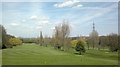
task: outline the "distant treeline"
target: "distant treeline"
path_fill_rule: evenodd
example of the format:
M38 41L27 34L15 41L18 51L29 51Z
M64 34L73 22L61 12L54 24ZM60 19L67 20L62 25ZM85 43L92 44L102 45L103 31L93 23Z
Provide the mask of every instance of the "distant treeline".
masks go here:
M40 38L18 38L21 39L23 43L31 43L40 44L41 40L40 42ZM45 37L44 39L43 37L43 43L46 47L46 45L51 45L53 40L53 39L49 37Z
M87 44L87 48L90 49L90 47L92 47L94 48L92 49L97 48L99 49L97 50L104 49L107 47L112 51L118 51L120 47L120 46L119 42L120 44L119 38L120 40L120 35L114 34L115 33L105 36L99 36L99 39L98 43L94 44L94 47L93 44L93 40L89 37L84 37L86 38L80 37L72 37L68 38L70 39L70 41L76 40L83 39L85 40ZM21 39L23 43L33 43L40 44L40 38L19 38ZM43 45L46 45L44 46L49 45L55 46L55 39L54 38L46 37L47 38L43 38Z
M109 51L118 51L120 48L120 35L113 33L110 34L105 36L100 36L98 37L98 41L96 42L97 41L93 39L92 40L90 36L87 40L87 45L89 50L90 46L92 46L94 50L94 47L97 47L99 49L97 50L104 49L107 47L111 50Z

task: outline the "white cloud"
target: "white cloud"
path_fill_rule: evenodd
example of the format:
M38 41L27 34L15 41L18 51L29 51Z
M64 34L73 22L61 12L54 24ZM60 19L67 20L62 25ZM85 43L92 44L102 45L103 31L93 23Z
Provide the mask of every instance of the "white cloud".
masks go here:
M37 16L31 16L30 19L37 19L39 17Z
M54 4L55 7L63 7L75 4L76 3L80 1L76 0L73 0L75 1L70 1L64 2L60 4Z
M79 8L84 6L81 4L78 5L71 8Z
M14 23L9 24L13 26L18 26L20 24Z

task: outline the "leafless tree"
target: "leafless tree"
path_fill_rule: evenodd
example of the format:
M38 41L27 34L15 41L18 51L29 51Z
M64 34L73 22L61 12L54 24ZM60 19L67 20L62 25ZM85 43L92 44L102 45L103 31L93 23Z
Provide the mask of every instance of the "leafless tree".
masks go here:
M58 26L55 27L55 42L56 42L55 46L57 46L58 50L60 47L60 50L62 46L64 51L65 48L64 48L67 44L64 42L68 40L68 37L70 33L70 27L69 23L64 20L63 23Z

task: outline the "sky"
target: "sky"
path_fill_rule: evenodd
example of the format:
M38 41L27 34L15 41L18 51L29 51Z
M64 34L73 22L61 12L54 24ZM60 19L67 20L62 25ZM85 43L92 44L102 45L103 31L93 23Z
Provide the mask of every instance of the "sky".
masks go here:
M0 24L2 24L5 28L8 34L15 35L13 36L20 37L39 37L40 30L41 31L43 32L43 36L47 36L50 37L53 35L54 31L54 27L58 25L64 21L62 20L65 20L69 22L71 31L70 34L70 36L89 36L89 35L92 31L92 27L93 21L95 24L95 29L99 34L100 35L107 35L111 33L118 33L118 3L116 2L82 2L75 0L71 0L73 1L57 2L6 2L0 3L3 6L0 6L0 13L2 13L2 15L0 15L0 20L2 20Z

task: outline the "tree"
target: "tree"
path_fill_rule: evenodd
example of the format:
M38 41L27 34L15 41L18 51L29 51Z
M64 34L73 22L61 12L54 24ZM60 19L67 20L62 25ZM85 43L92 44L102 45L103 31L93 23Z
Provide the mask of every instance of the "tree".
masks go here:
M13 46L11 45L10 45L8 41L9 39L15 37L10 35L9 36L6 32L6 30L1 24L0 26L0 41L1 43L0 48L9 48Z
M68 51L70 49L68 48L72 48L71 47L70 43L71 45L70 41L71 43L71 38L69 37L65 39L64 46L64 51Z
M61 33L62 37L61 35L62 42L62 46L66 46L67 44L66 45L64 41L66 41L66 38L67 40L70 33L70 25L68 24L68 20L67 22L64 20L61 27Z
M0 25L0 50L2 47L2 25Z
M79 40L73 40L71 41L71 45L74 49L76 45L78 41Z
M63 23L55 27L55 35L54 33L55 41L55 47L58 47L56 48L61 49L62 46L64 51L65 49L66 51L65 47L66 49L66 46L70 44L66 44L65 40L66 41L69 40L69 36L68 38L70 31L70 26L68 22L64 21L63 22Z
M0 24L0 50L2 47L2 26Z
M43 40L44 40L44 46L48 47L46 46L52 43L50 43L51 39L50 37L45 36Z
M92 45L92 42L90 36L87 40L87 46L89 51L90 45Z
M120 33L118 36L118 49L120 52Z
M80 56L83 52L84 54L86 50L85 49L86 42L84 40L80 39L80 41L79 39L76 45L75 50L79 52Z
M6 32L5 28L1 25L0 26L0 35L2 44L2 48L5 48L6 40Z
M13 44L12 46L9 42L10 37L11 38L16 38L14 36L6 34L5 38L6 40L6 44L3 45L7 48L12 48Z
M43 42L43 38L42 31L40 33L40 44L42 47Z
M56 26L55 29L54 41L55 41L54 47L58 49L61 49L61 43L60 45L61 37L60 26Z
M104 50L104 46L105 47L109 45L109 40L108 36L100 36L99 39L99 44Z
M17 45L21 45L22 43L22 41L20 39L16 38L10 38L9 41L10 45L17 46Z
M118 51L119 47L118 40L118 35L113 33L108 36L109 38L109 45L108 45L111 51Z

